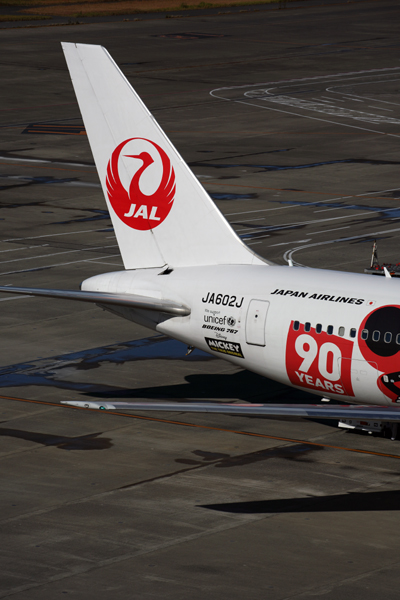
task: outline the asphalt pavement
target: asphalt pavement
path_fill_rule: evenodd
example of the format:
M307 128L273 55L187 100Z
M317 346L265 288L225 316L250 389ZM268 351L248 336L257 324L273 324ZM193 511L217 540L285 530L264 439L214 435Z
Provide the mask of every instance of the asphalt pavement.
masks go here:
M287 599L361 600L398 599L400 545L397 532L400 497L400 441L339 430L335 423L206 414L115 414L61 407L61 400L235 400L269 402L309 402L313 397L257 376L197 350L187 357L185 346L87 304L19 296L0 297L0 477L0 597L20 600L69 597L84 599L282 600ZM400 263L400 95L400 7L395 0L295 4L279 10L259 8L190 13L167 19L165 15L93 20L78 25L7 27L0 35L0 284L75 289L86 277L123 268L60 44L64 41L101 44L106 47L236 231L255 252L277 263L361 273L369 265L373 240L377 239L379 262Z

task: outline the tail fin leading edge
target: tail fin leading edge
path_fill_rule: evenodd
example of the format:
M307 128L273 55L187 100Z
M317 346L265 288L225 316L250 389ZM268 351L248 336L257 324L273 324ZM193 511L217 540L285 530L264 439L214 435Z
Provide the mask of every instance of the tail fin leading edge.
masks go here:
M224 264L266 264L250 251L232 229L140 99L106 50L102 46L70 43L62 43L63 49L118 242L125 268L131 269L169 266L173 267Z

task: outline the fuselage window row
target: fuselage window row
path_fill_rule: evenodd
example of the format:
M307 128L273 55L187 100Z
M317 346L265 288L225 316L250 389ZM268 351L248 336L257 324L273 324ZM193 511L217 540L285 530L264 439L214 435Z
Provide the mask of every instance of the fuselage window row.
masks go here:
M383 341L388 344L392 342L393 336L394 335L390 332L385 332L383 336ZM377 342L379 342L381 337L381 332L378 330L374 330L372 333L372 341ZM368 338L370 333L368 329L363 329L362 333L361 334L361 339L366 341ZM400 346L400 334L397 334L395 339L395 343Z
M304 325L304 332L309 333L311 330L311 323L307 321ZM318 334L322 333L323 328L322 324L318 323L315 327L315 332ZM293 321L293 331L299 331L300 327L300 321ZM345 334L345 327L341 326L338 329L338 335L344 338ZM354 328L351 328L349 334L351 338L355 338L358 331ZM332 335L334 331L333 325L328 325L326 331L328 335ZM400 339L400 334L398 335L399 339ZM386 342L386 336L385 339Z

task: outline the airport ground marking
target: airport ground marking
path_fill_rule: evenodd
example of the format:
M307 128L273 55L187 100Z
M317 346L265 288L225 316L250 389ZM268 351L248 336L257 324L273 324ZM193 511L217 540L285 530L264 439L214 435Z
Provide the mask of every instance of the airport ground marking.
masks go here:
M351 195L335 197L324 200L320 200L309 202L301 206L309 206L321 204L323 201L324 203L346 199L355 198L362 198L376 194L380 194L395 191L395 192L400 191L400 187L390 189ZM285 209L289 208L293 208L293 205L289 204L283 207L266 209L262 209L233 213L227 213L223 215L226 217L231 216L235 216L243 214L257 213L266 212ZM391 198L384 196L375 196L370 199L383 199L387 200ZM277 191L290 191L290 190L270 188L264 188L267 189L271 189ZM313 193L320 194L320 192L305 192L308 193ZM280 198L277 202L283 202ZM243 187L249 187L248 185ZM345 206L342 208L346 208Z
M16 259L12 259L4 261L0 261L0 264L4 264L14 262L18 262L35 259L45 258L49 258L54 256L72 253L85 252L90 252L101 249L112 248L118 247L116 243L111 245L95 247L92 247L69 250L49 254L18 258Z
M86 258L88 259L81 259L76 261L72 261L61 263L57 263L38 267L34 267L29 269L23 269L5 272L0 273L0 276L9 275L20 273L30 272L44 270L49 269L60 266L65 266L73 264L81 263L86 262L91 262L94 260L98 260L108 258L116 257L120 257L119 252L118 254L104 255L106 256L96 257L92 259Z
M87 173L91 175L93 174L93 171L85 171L81 169L67 168L59 167L55 167L50 165L40 166L42 165L32 164L20 163L16 162L11 164L11 162L4 162L0 161L0 165L4 165L10 167L19 167L39 169L46 170L50 170L65 171L72 172ZM86 164L85 167L86 169Z

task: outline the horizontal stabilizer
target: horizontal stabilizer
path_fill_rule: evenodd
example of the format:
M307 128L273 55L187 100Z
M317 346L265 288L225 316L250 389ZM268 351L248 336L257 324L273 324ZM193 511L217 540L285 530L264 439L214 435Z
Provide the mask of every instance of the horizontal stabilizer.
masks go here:
M190 308L177 302L138 295L128 294L112 294L100 292L92 292L73 290L45 289L4 286L0 286L0 292L27 295L47 297L72 300L96 303L102 305L116 305L130 307L136 309L142 309L160 312L177 316L186 316L190 314Z
M375 406L338 405L296 404L265 404L183 403L112 402L90 401L63 401L62 404L85 408L105 410L124 411L155 411L178 412L217 413L239 415L296 417L311 418L336 419L349 418L359 420L388 421L400 421L400 406L389 406L385 407Z

